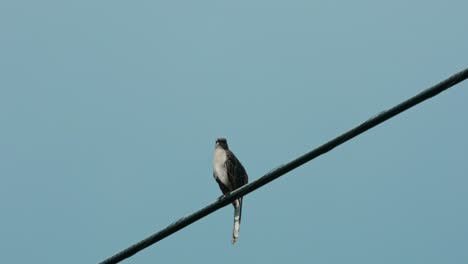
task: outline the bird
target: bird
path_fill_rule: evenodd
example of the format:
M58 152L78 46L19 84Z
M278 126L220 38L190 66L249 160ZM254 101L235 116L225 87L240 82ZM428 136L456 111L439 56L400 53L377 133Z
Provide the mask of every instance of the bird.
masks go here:
M216 141L213 159L213 175L221 190L224 195L248 183L248 176L244 168L241 163L236 157L233 152L229 149L227 141L225 138L218 138ZM234 211L234 224L232 238L232 244L235 244L239 236L242 208L242 204L243 196L233 201Z

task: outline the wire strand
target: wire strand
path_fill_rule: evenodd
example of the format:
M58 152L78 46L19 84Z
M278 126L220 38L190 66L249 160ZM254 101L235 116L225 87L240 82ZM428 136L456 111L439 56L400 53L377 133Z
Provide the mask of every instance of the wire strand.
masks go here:
M443 81L429 88L391 108L380 113L348 131L331 140L315 149L273 170L269 172L260 178L229 193L214 202L199 210L187 216L183 217L156 233L127 248L103 261L99 264L112 264L117 263L129 257L184 228L185 227L229 204L236 199L246 195L306 163L357 136L395 116L420 103L463 81L468 78L468 67Z

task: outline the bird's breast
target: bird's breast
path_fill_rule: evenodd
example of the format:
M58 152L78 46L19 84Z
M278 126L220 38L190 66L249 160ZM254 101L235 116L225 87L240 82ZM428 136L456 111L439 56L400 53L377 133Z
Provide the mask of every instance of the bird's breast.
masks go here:
M224 185L230 189L232 189L231 184L230 184L226 169L225 164L227 157L225 150L218 148L216 148L214 153L213 162L213 168L214 176L220 180Z

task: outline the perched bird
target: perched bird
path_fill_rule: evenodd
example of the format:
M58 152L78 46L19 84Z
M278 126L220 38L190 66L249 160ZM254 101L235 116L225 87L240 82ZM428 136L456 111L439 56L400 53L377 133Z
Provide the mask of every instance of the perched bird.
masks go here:
M218 138L216 142L213 160L213 175L219 186L223 194L224 195L248 183L248 176L244 168L240 162L236 157L229 149L227 142L225 138ZM242 203L242 196L233 202L234 210L234 223L232 243L234 244L238 239L241 219Z

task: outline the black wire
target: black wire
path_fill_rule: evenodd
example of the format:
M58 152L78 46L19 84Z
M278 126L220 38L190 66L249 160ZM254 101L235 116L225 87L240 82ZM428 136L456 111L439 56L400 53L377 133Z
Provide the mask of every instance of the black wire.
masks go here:
M239 197L244 196L304 164L355 137L412 107L463 81L468 78L468 68L453 75L447 79L421 92L415 96L383 112L324 144L313 150L275 169L258 179L222 197L214 202L194 213L180 219L158 232L129 247L101 262L100 264L110 264L117 263L129 257L172 234L219 209L229 204Z

